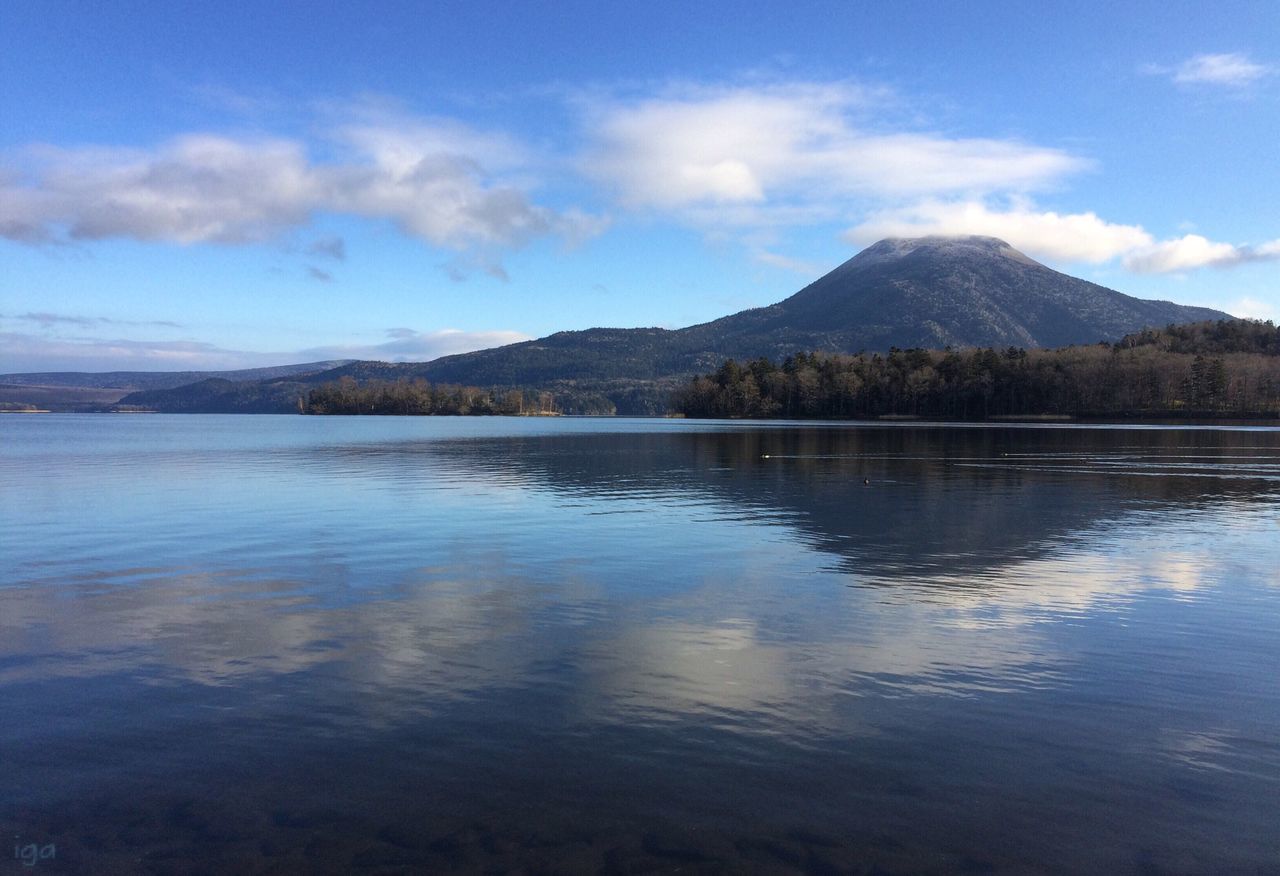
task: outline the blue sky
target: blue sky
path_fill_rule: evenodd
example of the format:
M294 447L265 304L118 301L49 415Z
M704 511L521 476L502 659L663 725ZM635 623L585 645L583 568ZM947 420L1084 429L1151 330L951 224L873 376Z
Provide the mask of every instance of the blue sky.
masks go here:
M487 3L83 3L16 0L0 4L0 371L227 368L341 357L415 360L588 326L683 326L780 300L882 236L979 232L999 236L1051 266L1126 292L1276 320L1280 306L1280 3L1253 3Z

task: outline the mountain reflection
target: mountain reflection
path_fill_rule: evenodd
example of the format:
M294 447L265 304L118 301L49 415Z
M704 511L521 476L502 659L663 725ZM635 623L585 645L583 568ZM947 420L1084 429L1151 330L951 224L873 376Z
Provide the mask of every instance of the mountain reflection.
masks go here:
M1154 430L1003 429L904 427L746 429L629 435L554 435L361 449L367 464L387 465L389 471L412 471L420 453L479 482L542 489L591 501L706 500L754 518L782 523L800 530L809 543L837 559L843 569L873 577L942 576L951 581L1041 553L1056 544L1122 516L1271 502L1280 492L1280 446L1274 432Z
M345 515L352 533L326 553L262 554L257 567L124 569L58 578L33 574L0 592L0 683L138 672L157 684L174 677L213 686L324 673L326 690L362 702L359 721L368 727L496 690L546 685L572 688L573 711L590 720L664 720L687 715L742 729L833 728L836 699L849 694L1015 690L1055 683L1058 659L1045 622L1122 604L1131 595L1155 589L1188 599L1219 571L1205 528L1227 513L1239 529L1258 508L1264 530L1277 492L1277 451L1255 432L749 428L651 434L571 434L333 446L299 455L292 447L254 470L290 472L259 499L264 519L289 527L273 541L308 541L299 510L336 488L371 491L413 504L399 517ZM1095 538L1105 526L1123 550ZM481 509L452 520L459 503ZM234 534L263 526L251 520Z
M0 757L6 768L0 815L17 832L57 845L58 863L83 872L185 871L194 860L217 872L404 871L778 872L835 872L857 861L883 872L1031 871L1028 861L1063 860L1062 872L1099 872L1162 848L1151 870L1179 870L1189 849L1238 852L1241 873L1271 859L1269 809L1277 788L1275 629L1280 538L1280 432L1005 429L424 419L416 418L23 418L0 457L0 530L7 566L0 588Z
M1079 552L1012 563L992 578L998 601L962 586L943 599L911 599L892 604L865 597L868 591L840 587L822 594L776 593L769 586L795 579L784 567L754 564L692 578L686 590L651 601L634 597L627 606L607 608L599 586L573 576L567 562L557 565L564 576L558 583L520 578L514 559L491 554L483 564L414 570L405 583L365 594L341 608L317 602L295 585L234 576L194 576L150 570L92 582L63 582L64 590L35 580L0 592L0 685L56 678L94 678L130 671L158 685L179 679L211 686L240 685L261 676L304 679L321 669L321 693L344 699L344 709L331 702L322 714L338 720L373 728L506 688L571 685L573 710L585 719L632 723L696 717L723 728L767 732L830 731L840 723L831 712L841 696L908 692L959 695L985 690L1017 690L1053 683L1056 654L1036 626L1050 618L1070 617L1154 588L1191 595L1212 564L1208 552L1171 555L1153 549L1144 560Z

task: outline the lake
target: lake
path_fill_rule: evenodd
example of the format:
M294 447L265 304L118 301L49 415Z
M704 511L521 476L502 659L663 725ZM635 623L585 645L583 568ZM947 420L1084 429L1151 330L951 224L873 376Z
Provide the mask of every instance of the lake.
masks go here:
M1280 430L1257 428L875 425L585 419L39 415L0 417L0 830L0 868L77 872L561 872L1212 873L1280 871Z

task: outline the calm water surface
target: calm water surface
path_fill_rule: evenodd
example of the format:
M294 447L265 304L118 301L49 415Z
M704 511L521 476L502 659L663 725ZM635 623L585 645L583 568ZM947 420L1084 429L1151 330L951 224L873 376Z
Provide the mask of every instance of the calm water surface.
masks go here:
M506 419L43 415L0 418L0 824L0 871L26 871L9 846L53 849L40 870L89 873L434 871L1183 873L1280 872L1280 431L1263 429L937 427Z

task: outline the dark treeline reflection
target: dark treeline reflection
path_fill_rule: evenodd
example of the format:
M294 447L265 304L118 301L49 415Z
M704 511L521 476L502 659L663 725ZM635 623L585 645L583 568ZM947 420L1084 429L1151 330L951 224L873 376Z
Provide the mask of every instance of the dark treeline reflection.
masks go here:
M471 479L507 481L591 499L688 497L690 501L709 501L743 515L785 522L850 569L873 573L948 571L956 574L991 569L1039 552L1059 539L1136 510L1186 510L1225 503L1270 500L1280 491L1280 446L1272 433L1258 431L911 426L863 426L619 434L542 435L344 449L340 452L380 457L402 476L413 471L415 454L429 453L432 463L461 467Z

